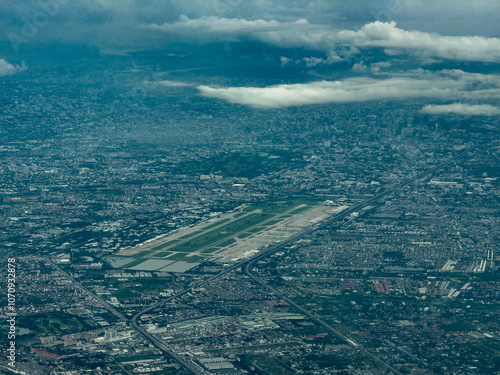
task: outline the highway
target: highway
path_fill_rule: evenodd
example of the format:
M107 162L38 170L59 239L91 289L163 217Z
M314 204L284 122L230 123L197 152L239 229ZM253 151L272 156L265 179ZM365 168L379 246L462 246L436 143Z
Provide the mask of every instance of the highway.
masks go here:
M360 349L364 354L391 371L396 374L401 374L389 365L356 343L327 324L307 310L296 304L283 294L270 286L264 281L251 273L250 267L257 261L312 233L317 230L325 228L332 224L398 190L418 180L434 173L444 167L465 156L469 151L465 150L444 162L392 186L380 193L329 218L304 230L281 242L270 247L253 257L241 260L233 265L226 268L219 273L195 284L138 312L130 320L130 324L140 335L177 362L191 374L200 375L206 373L200 368L185 361L172 351L160 340L148 332L138 324L138 319L143 315L173 300L181 297L190 292L195 288L202 287L240 267L255 282L270 290L302 313L309 317L334 334L346 341L350 345ZM97 300L100 304L121 321L129 321L125 317L109 304L78 282L70 275L52 262L52 264L70 279L77 286Z
M207 279L197 283L192 286L181 291L170 297L148 307L139 312L131 319L131 323L134 329L150 341L158 348L176 360L187 370L192 374L200 374L200 372L171 352L161 341L150 334L137 324L137 320L143 315L177 298L181 297L196 288L204 286L236 269L241 267L250 278L278 295L288 303L309 317L328 330L349 343L349 345L360 348L363 353L394 373L401 374L399 372L383 361L315 316L311 313L298 305L254 275L250 271L250 266L259 260L312 233L317 230L322 229L360 209L420 179L433 174L442 168L467 155L468 151L467 149L444 162L438 165L420 173L413 177L405 180L358 204L330 217L319 224L314 225L277 244L272 246L251 258L242 260L227 268L216 275L212 276Z
M69 279L73 282L72 283L86 293L97 301L98 301L101 306L107 310L121 321L126 321L129 320L125 317L112 306L100 297L98 296L73 278L70 274L66 272L62 269L55 263L49 259L47 260L57 269Z
M357 343L354 340L347 337L332 327L315 315L303 308L287 297L281 292L270 286L263 280L251 273L250 269L255 260L246 265L245 272L250 278L267 289L271 291L274 295L279 297L305 315L338 337L344 340L349 345L354 348L358 349L365 355L371 358L376 362L394 373L398 375L402 375L402 374L384 361L377 357Z

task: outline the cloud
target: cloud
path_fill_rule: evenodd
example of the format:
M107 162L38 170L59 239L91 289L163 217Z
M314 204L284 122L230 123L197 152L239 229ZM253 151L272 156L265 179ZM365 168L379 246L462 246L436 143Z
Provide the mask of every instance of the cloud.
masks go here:
M326 58L325 59L321 58L313 57L305 57L303 60L308 67L313 67L319 65L328 65L344 61L345 59L344 57L340 56L334 51L329 51Z
M500 115L500 108L495 106L482 104L483 105L474 105L459 103L452 103L454 104L442 105L427 105L422 108L421 112L429 114L446 114L450 113L460 115L474 115L489 116Z
M146 81L145 84L158 85L168 87L187 87L194 86L194 84L184 82L180 81L163 80L161 81Z
M437 98L441 99L458 98L468 98L472 99L485 98L500 98L500 75L490 75L472 74L457 70L445 71L434 73L420 70L392 76L386 79L377 79L365 77L348 78L340 81L323 81L301 84L287 84L264 87L230 87L224 88L205 86L198 86L199 91L206 97L217 98L233 103L259 108L275 108L315 104L361 102L377 100L397 100L411 98Z
M382 22L376 21L365 25L358 30L336 30L316 25L306 24L302 27L289 30L277 28L273 31L266 30L254 36L262 41L284 47L307 48L318 50L332 50L339 46L349 45L360 48L384 48L385 52L390 55L406 54L424 59L435 58L460 61L500 62L500 38L489 38L477 36L444 36L440 34L405 30L397 27L395 22Z
M444 36L437 34L418 31L409 31L398 28L395 22L385 23L377 21L364 26L357 32L345 30L338 33L339 38L352 43L360 47L382 47L396 52L400 50L413 55L426 58L435 57L452 60L467 61L500 62L500 38L488 38L476 36Z
M383 68L388 68L392 66L393 65L389 62L380 62L376 63L370 64L370 71L374 74L380 73Z
M500 62L500 39L475 36L445 36L438 34L419 31L409 31L397 27L395 22L381 22L377 21L366 24L356 31L347 29L341 30L336 30L329 26L312 24L305 19L300 19L294 22L280 22L276 20L267 21L262 19L252 20L233 18L222 18L214 16L191 19L182 15L176 23L152 24L149 28L185 38L198 40L217 39L235 40L252 39L282 47L291 48L305 48L330 52L328 60L313 58L305 62L312 66L322 63L332 63L340 58L333 51L340 46L350 45L361 48L384 48L387 54L407 54L425 59L434 58L462 61Z
M294 60L288 58L284 56L282 56L280 57L281 65L282 67L286 65L292 61Z
M329 65L345 61L352 55L359 52L357 49L351 47L349 55L346 54L346 50L340 49L337 51L329 51L324 58L315 56L309 57L302 57L304 58L294 60L286 57L285 55L280 57L282 67L291 63L302 66L310 67L314 67L324 65Z
M310 24L306 19L299 19L292 22L282 22L275 20L265 20L261 19L251 20L236 18L223 18L216 16L207 16L192 20L183 14L176 23L150 24L147 28L165 33L170 36L194 42L201 42L225 40L237 41L246 40L256 40L281 47L292 48L300 48L304 47L312 50L331 51L335 46L335 42L331 28L327 26Z
M324 51L332 50L332 45L337 45L336 33L343 30L355 33L365 24L384 19L378 16L388 14L387 20L397 20L401 30L421 30L424 35L499 35L497 18L499 7L497 0L442 0L433 2L409 0L373 0L369 2L333 0L261 0L255 1L233 0L119 0L35 0L31 1L1 0L0 5L0 39L9 41L7 34L13 33L32 42L61 42L90 45L104 46L111 50L123 50L162 48L176 40L160 36L144 25L175 26L170 31L182 36L191 27L192 40L197 42L202 34L195 34L195 30L208 30L212 27L222 26L225 20L233 20L238 32L249 35L248 26L265 31L268 35L261 35L262 40L274 41L283 45L308 47ZM28 37L23 31L28 23L34 22L45 26L35 26L35 38ZM212 36L219 35L227 39L231 34L213 29ZM308 27L294 24L297 19L309 19ZM183 14L192 21L189 25L178 18ZM47 22L41 21L40 14L48 14ZM370 30L365 28L364 32L370 41ZM428 34L429 30L440 34ZM39 18L34 20L36 14Z
M184 15L181 15L178 22L172 23L165 23L161 25L155 24L150 25L149 28L189 39L203 40L212 39L222 39L239 40L246 37L258 38L257 34L268 32L272 32L278 30L283 30L287 28L300 27L308 24L308 20L300 19L294 22L279 22L275 20L268 21L261 19L251 20L232 18L222 18L215 16L211 16L195 19L191 19Z
M355 63L352 67L352 71L356 73L364 73L368 71L368 67L362 62L358 62L360 63Z
M27 69L27 68L24 64L21 66L16 66L9 63L4 59L0 59L0 76L7 76L16 74L23 71Z

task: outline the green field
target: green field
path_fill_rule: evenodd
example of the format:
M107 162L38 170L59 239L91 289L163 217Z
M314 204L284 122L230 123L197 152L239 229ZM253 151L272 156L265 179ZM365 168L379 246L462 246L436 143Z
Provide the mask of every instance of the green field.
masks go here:
M248 231L252 233L252 234L257 233L267 228L265 227L256 227L258 228L253 228Z
M146 258L138 258L120 267L121 268L130 268L140 264L146 260Z
M301 205L306 204L307 206L296 209L294 213L302 212L310 208L317 201L313 199L301 198L295 198L281 201L256 203L247 208L241 213L237 214L240 218L224 225L223 222L231 221L228 219L224 219L192 234L180 237L187 240L168 249L174 252L183 252L188 253L197 251L214 244L218 243L218 247L224 247L234 243L233 237L243 231L248 230L248 232L240 234L237 238L243 238L247 237L252 233L256 233L261 231L272 225L279 223L282 219L281 214ZM264 225L256 228L251 228L261 223ZM262 213L255 213L258 209ZM208 231L205 229L213 229ZM247 215L243 216L244 212Z
M186 239L194 236L203 233L203 231L199 230L198 231L187 234L183 236L179 237L179 239Z
M171 173L176 174L198 175L203 174L219 174L230 177L245 177L250 179L265 174L291 166L297 167L305 164L301 154L286 150L274 150L266 155L258 153L226 152L221 152L216 155L203 158L202 157L191 160L183 161L171 169Z
M193 252L202 249L215 243L231 237L237 233L243 231L272 217L271 215L254 213L246 216L238 220L222 226L193 238L171 248L168 250L179 252Z
M197 236L203 233L205 230L214 228L219 226L230 221L232 219L226 218L225 218L203 228L203 230L199 230L183 236L178 239L168 241L152 248L151 251L156 251L161 250L181 241L189 238ZM144 256L143 255L143 252L140 253L135 256L140 257ZM155 255L158 256L166 256L164 255Z
M220 244L221 247L226 247L234 243L236 243L236 240L232 238L228 239L228 240L221 243Z
M19 326L22 327L27 328L40 334L49 334L56 335L77 332L94 328L93 324L90 321L79 316L57 311L50 311L52 312L38 313L30 316L20 317L19 322Z
M231 220L232 219L226 218L221 220L220 220L217 222L212 224L205 227L204 226L204 230L213 228L223 224Z
M169 246L174 244L175 243L179 242L179 240L172 240L165 243L159 245L151 249L153 251L161 250L162 249Z
M143 251L133 255L134 258L141 258L146 256L152 253L154 251L150 250L146 250L144 251Z
M131 268L150 258L159 258L178 261L195 262L201 261L212 253L237 243L237 239L244 239L279 223L285 218L292 217L291 213L296 214L311 208L318 200L310 198L290 198L277 201L253 203L241 212L234 214L232 218L226 217L204 227L196 227L191 232L173 240L165 238L165 242L158 245L149 250L142 251L130 257L131 261L119 268ZM187 254L200 251L202 255L189 257ZM308 206L297 209L297 207L304 204Z

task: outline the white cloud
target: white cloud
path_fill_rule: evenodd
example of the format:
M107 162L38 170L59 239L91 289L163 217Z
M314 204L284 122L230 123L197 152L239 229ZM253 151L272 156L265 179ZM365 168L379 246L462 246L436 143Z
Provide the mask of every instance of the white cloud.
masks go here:
M352 71L358 73L364 73L368 71L368 67L362 62L358 63L355 63L352 67Z
M150 25L149 28L177 35L188 38L193 38L198 40L215 39L225 39L238 40L243 37L255 36L255 34L266 32L270 32L287 28L298 27L309 24L307 20L301 19L294 22L286 22L284 23L273 20L268 21L261 19L251 20L232 18L222 18L215 16L211 16L195 19L191 19L184 15L181 15L178 22L172 23L165 23L161 25L155 24Z
M326 59L315 57L307 57L303 58L303 60L305 63L307 67L313 67L318 65L327 64Z
M471 74L458 70L444 71L435 73L419 70L404 74L394 75L387 79L377 79L365 77L350 78L340 81L322 81L303 84L292 84L276 85L262 88L258 87L234 87L222 88L206 86L197 86L203 96L222 99L234 103L260 108L275 108L313 104L361 102L376 100L396 100L410 98L437 98L441 99L458 98L468 98L472 99L485 98L500 98L500 75L487 76L479 74Z
M293 60L286 57L286 56L281 56L280 58L282 68L283 67L287 65L291 62L293 62Z
M306 19L299 19L293 22L282 22L275 20L249 20L238 18L223 18L215 16L208 16L195 19L190 19L182 14L176 23L152 24L146 28L163 32L179 38L192 41L227 40L237 41L246 39L251 40L256 40L275 45L288 48L299 48L304 47L315 50L330 51L335 47L335 42L331 28L327 26L310 24Z
M357 31L351 30L335 30L310 24L305 27L289 30L277 29L273 31L266 31L254 36L263 41L285 47L303 47L321 50L330 50L340 45L350 45L360 48L384 48L386 53L390 55L407 54L425 59L434 58L463 61L500 62L500 38L490 38L475 36L444 36L439 34L416 31L408 31L397 27L395 22L386 23L377 21L365 25Z
M418 31L407 31L396 27L396 22L385 23L377 21L364 26L358 31L346 31L339 32L338 36L360 47L381 47L393 50L401 50L422 57L435 57L453 60L469 61L500 62L500 38L488 38L476 36L444 36L437 34Z
M319 65L328 65L344 61L344 58L340 56L334 51L329 51L327 55L326 59L314 57L306 57L303 59L307 67L313 67Z
M380 73L383 68L387 68L391 67L392 64L389 62L380 62L376 63L370 64L370 71L374 74Z
M180 81L163 80L161 81L148 81L144 83L146 84L159 85L161 86L170 87L187 87L194 86L194 84L184 82Z
M27 69L25 65L20 66L16 66L9 63L4 59L0 59L0 76L4 76L13 75L23 71Z
M282 66L288 65L289 63L293 63L296 65L304 65L307 67L314 67L322 65L329 65L345 61L353 54L360 52L354 47L350 49L350 54L346 55L343 50L335 51L329 51L325 58L317 57L305 57L301 59L294 60L281 55L281 62Z
M362 48L384 48L386 52L391 55L406 53L424 59L435 58L462 61L500 62L500 39L475 36L445 36L438 34L419 31L409 31L397 27L395 22L374 22L364 25L358 30L336 30L329 26L313 24L304 19L300 19L294 22L281 22L274 20L267 21L262 19L252 20L233 18L222 18L214 16L191 19L185 16L181 16L178 22L160 25L154 24L148 27L186 38L200 39L221 38L233 40L248 38L287 48L306 48L325 51L332 51L339 46L350 45ZM316 65L323 62L312 57L309 65Z
M482 104L483 105L474 105L459 103L452 103L454 104L442 105L427 105L422 108L421 112L429 114L447 114L449 113L461 115L476 115L489 116L500 115L500 108L495 106Z

